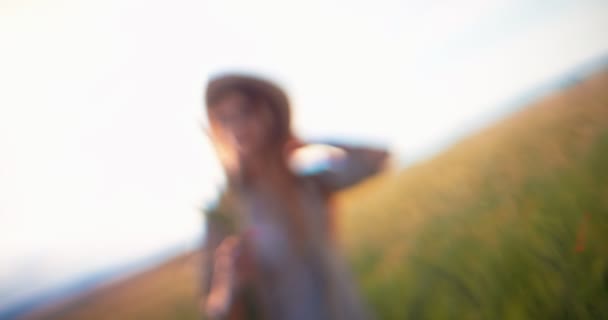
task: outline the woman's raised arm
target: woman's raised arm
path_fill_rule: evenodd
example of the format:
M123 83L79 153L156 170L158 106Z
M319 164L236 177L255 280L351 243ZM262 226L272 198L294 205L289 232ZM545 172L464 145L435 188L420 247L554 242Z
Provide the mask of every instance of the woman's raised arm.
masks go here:
M320 144L307 145L296 152L292 166L301 174L315 176L325 188L332 192L341 190L352 186L374 175L382 170L386 165L389 155L386 149L356 146L334 143L324 143Z

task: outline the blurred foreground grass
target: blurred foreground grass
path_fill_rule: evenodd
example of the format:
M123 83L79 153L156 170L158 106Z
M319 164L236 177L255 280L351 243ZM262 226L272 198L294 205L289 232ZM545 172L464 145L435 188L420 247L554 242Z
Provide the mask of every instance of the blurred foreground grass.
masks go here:
M339 195L341 238L368 300L380 319L601 319L608 315L608 73L604 72L560 93L549 96L503 121L459 143L433 159L409 168L397 175L383 175ZM40 313L36 319L196 319L197 256L192 253L127 281L86 296L53 311Z

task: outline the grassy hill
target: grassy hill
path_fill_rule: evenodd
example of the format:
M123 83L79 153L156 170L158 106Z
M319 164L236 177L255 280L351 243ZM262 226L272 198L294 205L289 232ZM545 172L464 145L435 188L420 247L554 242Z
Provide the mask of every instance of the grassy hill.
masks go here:
M598 319L608 314L608 73L602 73L565 91L543 99L521 112L465 140L433 159L403 172L386 187L370 190L365 201L353 202L344 194L343 235L367 296L382 319Z
M608 314L608 72L603 72L564 91L544 98L512 116L455 145L440 155L397 174L381 176L339 196L341 237L368 301L381 319L599 319ZM196 319L196 266L197 256L193 254L170 262L156 269L39 315L39 319Z
M198 267L201 257L200 253L189 253L127 279L119 282L109 284L94 291L58 305L43 309L25 317L29 320L39 319L52 320L102 320L135 319L157 320L166 319L199 319L196 306L199 277Z

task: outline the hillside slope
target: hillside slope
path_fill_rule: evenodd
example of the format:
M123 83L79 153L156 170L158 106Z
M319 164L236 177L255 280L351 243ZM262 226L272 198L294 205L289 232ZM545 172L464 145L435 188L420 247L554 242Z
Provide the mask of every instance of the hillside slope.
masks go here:
M348 192L342 200L344 211L342 223L345 241L368 298L382 319L444 319L448 318L469 319L597 319L608 313L608 74L604 72L560 93L549 96L507 119L465 140L433 159L406 170L385 187L369 191L370 196L360 201L350 201Z
M339 196L341 237L367 297L380 319L599 319L608 312L608 72L603 72L562 92L549 96L508 118L457 144L435 158L407 169L396 176L381 176ZM36 319L196 319L196 254L172 261L157 269L83 298L62 308L39 315Z
M199 319L196 308L199 277L198 269L201 256L199 251L181 256L151 269L119 282L110 284L101 288L56 306L40 310L24 318L28 320L42 319L49 320L85 320L147 319L151 320L172 319L178 320L187 319Z

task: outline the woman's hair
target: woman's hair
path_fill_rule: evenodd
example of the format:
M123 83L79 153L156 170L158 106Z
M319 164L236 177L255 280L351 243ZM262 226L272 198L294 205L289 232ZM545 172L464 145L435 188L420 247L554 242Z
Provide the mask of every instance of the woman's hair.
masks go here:
M271 169L264 173L264 179L274 196L273 200L281 203L286 210L286 215L277 218L282 219L295 237L297 250L306 250L307 241L310 237L303 204L300 196L296 176L288 167L287 154L286 148L297 140L293 135L290 128L289 109L288 100L281 89L270 83L259 79L244 77L238 77L225 80L223 86L217 85L222 79L216 80L215 85L211 82L207 91L207 111L209 116L211 111L222 99L235 92L239 92L249 99L255 109L259 112L260 108L270 108L272 116L272 126L269 130L271 139L268 143L268 149L266 155L268 161L272 164ZM242 166L237 166L235 170L239 172L227 172L228 180L228 188L233 189L238 194L246 193L253 181ZM211 116L209 121L213 121Z
M252 87L241 84L222 88L216 92L209 101L207 110L211 125L214 127L214 120L211 115L213 108L225 98L236 93L241 94L247 101L253 112L261 112L262 108L266 108L270 111L271 119L271 126L265 136L265 146L264 155L267 161L272 162L276 167L276 171L283 171L287 170L284 152L287 144L291 139L292 135L281 116L278 106L274 105L272 100L265 96L263 92L257 91ZM231 166L223 163L226 172L231 183L237 183L241 185L247 184L249 178L242 165ZM231 159L224 159L233 162L238 162L238 157L235 150L227 150L229 147L227 141L219 141L220 136L215 136L216 140L215 142ZM290 172L283 172L288 175Z
M266 137L269 139L268 144L272 147L282 147L282 145L288 141L291 134L289 130L288 124L283 123L282 115L278 111L278 107L272 105L273 102L266 98L263 93L258 92L246 86L235 86L223 90L215 95L208 108L209 113L221 100L230 95L236 93L242 94L248 101L256 113L262 108L268 108L271 114L273 126L270 130L270 134Z
M230 74L220 76L211 80L208 84L205 97L206 101L208 116L210 110L220 101L228 95L235 92L239 92L252 101L254 105L259 106L265 104L269 107L273 117L274 126L272 130L273 141L279 145L287 143L293 139L291 128L291 115L288 97L282 89L270 81L256 77L239 74Z

